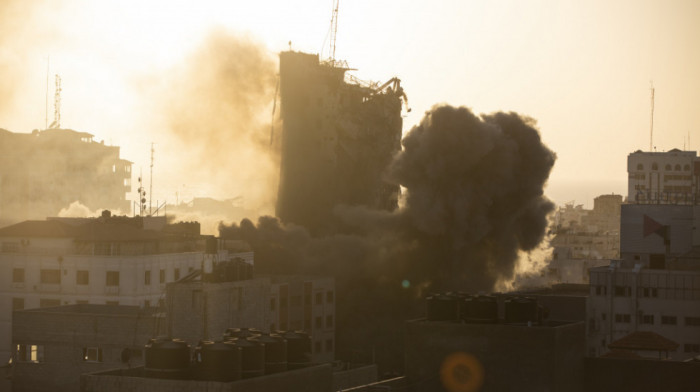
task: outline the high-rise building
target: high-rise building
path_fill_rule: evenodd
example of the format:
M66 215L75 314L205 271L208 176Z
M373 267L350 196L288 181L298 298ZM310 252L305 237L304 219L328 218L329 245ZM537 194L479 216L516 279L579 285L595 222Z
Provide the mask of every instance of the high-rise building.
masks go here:
M302 225L314 232L322 231L326 228L334 206L339 204L367 206L378 209L392 210L398 205L399 185L387 183L383 175L393 156L399 150L402 128L401 108L405 95L398 79L394 78L383 84L346 82L348 68L341 66L336 62L319 62L318 55L288 51L280 53L280 101L282 128L281 137L281 168L276 215L284 221Z

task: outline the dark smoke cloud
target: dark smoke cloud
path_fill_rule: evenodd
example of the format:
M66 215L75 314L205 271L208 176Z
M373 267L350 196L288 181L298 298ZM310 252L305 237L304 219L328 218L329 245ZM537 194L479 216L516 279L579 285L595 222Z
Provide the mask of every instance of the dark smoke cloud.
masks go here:
M244 219L239 225L220 226L221 236L248 240L256 251L256 267L265 272L333 274L336 278L338 301L339 350L370 344L382 344L375 339L390 337L403 319L411 316L416 297L425 294L426 290L458 290L467 291L492 290L497 283L513 279L519 252L533 250L544 238L548 214L555 206L543 196L543 189L556 157L542 142L533 120L514 113L498 113L477 117L468 108L434 107L403 139L403 148L387 169L387 179L405 187L405 206L394 212L372 210L364 207L336 206L333 235L313 237L302 227L282 224L275 218L263 217L256 224Z

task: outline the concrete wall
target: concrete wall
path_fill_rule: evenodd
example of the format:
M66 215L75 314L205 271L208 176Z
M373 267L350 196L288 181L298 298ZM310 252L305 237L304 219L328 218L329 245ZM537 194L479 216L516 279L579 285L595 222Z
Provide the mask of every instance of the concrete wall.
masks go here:
M628 392L651 391L667 391L686 392L697 391L700 384L700 362L680 362L653 360L619 359L604 358L585 358L585 390L592 392Z
M141 369L119 370L96 374L86 374L81 377L80 392L267 392L271 391L280 392L332 392L332 370L330 365L326 364L281 373L227 383L189 380L169 380L141 377Z
M583 323L573 323L552 327L533 327L496 324L467 324L418 321L406 322L406 365L405 372L410 391L444 391L441 381L440 368L453 353L464 353L473 356L483 367L483 388L479 391L581 391L583 383L583 359L585 343L585 328ZM461 365L466 367L464 374L474 374L469 365ZM447 377L459 377L448 373Z

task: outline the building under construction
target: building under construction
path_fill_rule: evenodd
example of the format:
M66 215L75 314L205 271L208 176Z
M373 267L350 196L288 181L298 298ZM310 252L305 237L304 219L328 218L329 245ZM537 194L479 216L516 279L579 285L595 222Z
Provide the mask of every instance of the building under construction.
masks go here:
M120 158L120 146L108 146L94 140L92 134L68 129L47 129L42 131L36 130L31 133L15 133L0 128L0 223L7 224L29 219L42 219L48 216L54 216L77 200L91 210L104 209L119 210L123 212L130 212L130 203L126 198L126 193L131 191L131 162Z
M386 183L383 175L394 154L399 151L402 128L401 108L405 98L399 79L394 78L381 85L377 83L364 83L346 75L348 68L335 61L320 62L318 55L289 51L280 53L280 98L282 129L281 142L281 169L276 214L281 220L302 225L316 233L328 230L334 206L341 204L366 206L376 209L393 210L398 204L399 185Z

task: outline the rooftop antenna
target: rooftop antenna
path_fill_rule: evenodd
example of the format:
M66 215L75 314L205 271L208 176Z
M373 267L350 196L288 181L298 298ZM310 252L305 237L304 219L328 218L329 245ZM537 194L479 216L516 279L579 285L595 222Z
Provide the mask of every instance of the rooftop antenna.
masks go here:
M653 136L654 114L654 99L655 89L653 85L653 81L650 81L651 101L651 108L650 129L650 151L652 151L653 141Z
M140 173L138 178L139 186L138 190L139 198L139 216L143 216L145 208L146 198L145 199L146 194L145 190L143 187L142 173L142 169L140 169Z
M60 95L62 90L61 87L61 78L57 73L55 76L55 84L54 107L54 121L49 128L56 129L60 129L60 117L61 97Z
M149 200L149 217L152 213L152 198L153 190L152 192L153 181L153 177L154 155L154 143L151 143L151 154L150 175L150 186L149 193L150 191Z
M337 33L338 11L339 4L339 0L334 0L334 4L331 21L331 28L330 51L330 59L334 64L335 60L336 41Z

